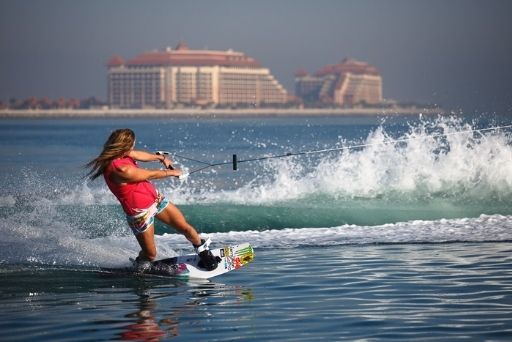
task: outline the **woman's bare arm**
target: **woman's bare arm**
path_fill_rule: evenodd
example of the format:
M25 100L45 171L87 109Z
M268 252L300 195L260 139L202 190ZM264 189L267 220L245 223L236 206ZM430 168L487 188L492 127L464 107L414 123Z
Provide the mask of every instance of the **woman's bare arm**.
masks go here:
M181 170L169 170L171 169L159 170L145 169L139 168L129 165L124 165L120 167L113 170L112 175L112 180L118 183L132 183L155 179L159 179L169 177L178 177L182 174Z
M132 150L127 153L127 155L135 160L144 162L157 161L161 161L163 157L164 156L153 154L155 153L150 153L145 151L137 150Z
M135 160L145 162L158 161L163 162L166 168L170 168L171 165L172 167L172 161L168 158L163 155L158 155L144 151L138 150L130 150L127 155Z

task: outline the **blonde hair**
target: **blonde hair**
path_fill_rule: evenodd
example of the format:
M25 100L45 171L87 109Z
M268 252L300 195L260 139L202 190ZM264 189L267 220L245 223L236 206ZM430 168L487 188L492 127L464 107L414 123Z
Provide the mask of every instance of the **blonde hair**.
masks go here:
M102 151L99 156L94 159L85 165L86 168L91 168L86 177L93 180L100 176L113 159L123 156L127 152L131 149L135 141L135 134L131 129L125 128L127 129L118 129L113 131L105 143Z

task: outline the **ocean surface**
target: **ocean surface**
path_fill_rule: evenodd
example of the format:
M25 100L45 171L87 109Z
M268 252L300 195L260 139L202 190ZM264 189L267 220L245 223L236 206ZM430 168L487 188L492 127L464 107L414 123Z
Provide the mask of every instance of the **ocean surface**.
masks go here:
M512 341L512 118L483 115L467 117L392 116L222 118L0 119L0 279L0 341L95 341L100 340L179 341L456 341ZM101 179L88 182L83 165L98 155L112 129L131 127L137 134L137 148L151 151L166 150L189 177L153 181L173 201L200 232L213 238L213 247L250 241L257 257L246 267L205 282L99 273L100 267L124 267L139 250L125 222L123 212ZM160 258L193 252L183 236L158 223L156 241ZM239 161L235 172L230 161L235 153ZM141 167L160 168L158 163L141 163Z

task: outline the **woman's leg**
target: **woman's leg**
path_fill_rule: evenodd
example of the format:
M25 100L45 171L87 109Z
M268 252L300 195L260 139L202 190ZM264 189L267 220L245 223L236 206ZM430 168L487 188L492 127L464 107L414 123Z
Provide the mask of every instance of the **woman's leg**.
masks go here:
M135 235L138 242L142 250L139 254L139 257L144 260L153 261L156 257L157 253L156 251L156 247L154 239L154 224L152 224L142 233Z
M186 220L184 216L181 212L176 206L171 203L169 203L163 211L156 215L157 218L164 223L173 227L180 233L184 235L193 245L199 246L201 243L201 239L195 228L189 224Z
M205 246L198 254L201 260L200 265L208 270L212 270L216 268L221 258L214 256L208 248L208 246L204 240L202 241L195 228L188 223L179 209L170 202L163 211L156 215L158 219L167 224L173 226L176 230L182 234L193 244L195 248L200 248L201 245Z

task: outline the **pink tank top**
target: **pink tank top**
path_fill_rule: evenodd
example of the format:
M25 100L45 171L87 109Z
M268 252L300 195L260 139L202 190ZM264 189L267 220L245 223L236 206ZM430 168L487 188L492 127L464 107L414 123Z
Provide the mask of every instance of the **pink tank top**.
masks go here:
M148 209L156 200L158 195L154 186L148 181L143 181L131 183L118 184L111 179L111 175L114 169L118 169L125 165L131 165L135 167L138 167L134 159L130 157L123 157L113 160L109 166L104 171L103 175L107 185L111 191L117 198L121 204L125 213L131 216L135 215L142 209Z

